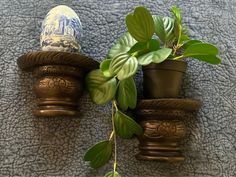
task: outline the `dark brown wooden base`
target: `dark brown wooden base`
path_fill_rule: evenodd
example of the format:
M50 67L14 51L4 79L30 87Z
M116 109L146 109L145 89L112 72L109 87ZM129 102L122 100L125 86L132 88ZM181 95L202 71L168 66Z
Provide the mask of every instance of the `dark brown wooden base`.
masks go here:
M183 121L182 122L183 117L191 111L197 110L200 106L200 102L196 100L186 99L151 99L147 100L140 100L138 104L135 112L135 116L142 127L143 127L144 131L143 135L138 138L140 142L139 148L140 152L135 156L139 160L152 160L172 162L176 162L183 161L184 157L181 151L180 142L185 136L186 132L187 131Z
M38 108L32 112L36 116L78 116L77 104L78 100L82 94L83 90L83 84L85 73L90 70L95 69L99 67L99 63L89 58L79 54L65 52L49 51L39 51L37 52L32 52L22 56L18 60L18 64L20 68L26 71L32 71L36 79L33 87L37 98L37 102Z

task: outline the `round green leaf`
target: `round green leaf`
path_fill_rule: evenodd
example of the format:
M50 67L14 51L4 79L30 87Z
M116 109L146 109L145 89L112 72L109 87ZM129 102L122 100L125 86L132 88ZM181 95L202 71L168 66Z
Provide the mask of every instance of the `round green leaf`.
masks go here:
M203 43L201 41L197 40L191 40L187 41L187 42L183 44L182 48L185 49L186 49L190 46L198 43Z
M90 161L90 166L93 168L98 168L104 165L108 162L111 157L112 153L112 142L107 140L106 141L102 141L96 144L89 149L86 153L84 157L85 162L86 161Z
M212 55L194 55L196 56L192 56L192 58L198 59L198 60L210 63L211 64L220 64L221 63L221 59L216 56Z
M192 45L191 45L184 51L183 55L186 57L200 55L216 55L220 52L218 50L214 45L205 43L197 43Z
M119 175L119 173L115 171L116 172L112 171L110 172L107 173L107 175L106 173L104 177L121 177L121 175Z
M138 60L139 64L144 66L150 64L152 62L156 63L160 63L164 61L164 60L168 58L172 51L172 49L168 48L163 48L161 49L156 51L150 52L138 58Z
M141 135L143 132L143 130L139 124L138 124L131 118L120 111L117 111L115 114L115 118L114 120L116 133L122 138L131 138L134 134L139 135Z
M86 86L92 100L97 104L104 104L111 100L114 96L116 92L117 84L116 79L114 78L109 78L105 77L99 69L98 70L94 70L89 73L88 74L86 77Z
M137 53L136 57L137 56L142 55L146 53L151 51L155 51L159 49L160 48L160 44L158 40L154 39L150 39L149 41L145 43L141 42L137 42L130 50L128 53L131 54L138 52Z
M174 38L174 19L169 17L165 17L162 19L158 16L153 16L153 18L155 26L155 32L156 34L163 43L167 43L168 42Z
M110 65L109 70L112 75L117 75L117 77L119 80L123 80L130 77L136 73L138 66L138 62L136 58L137 57L132 56L128 54L122 54L117 56L111 61Z
M111 61L111 59L106 59L108 60L103 60L101 64L100 65L100 69L105 77L112 77L111 73L109 72L109 68Z
M165 42L168 42L174 38L174 28L175 24L174 23L174 19L169 17L164 17L163 19L163 23L165 31Z
M133 46L132 46L130 50L129 49L128 53L131 54L135 52L146 50L147 50L147 43L139 42L138 42Z
M149 40L150 40L154 33L154 24L153 19L150 13L146 8L142 7L136 7L133 14L128 14L126 17L126 25L130 34L138 41L141 42L146 42Z
M131 33L126 32L126 33L122 35L110 49L108 53L109 58L113 58L118 55L122 53L125 53L129 51L133 45L137 42L130 34Z
M124 80L120 81L117 94L117 99L119 106L122 110L127 110L129 106L129 108L134 109L136 107L137 99L137 92L135 83L133 78L131 77Z
M156 34L163 43L165 43L166 35L164 26L163 21L159 16L155 16L155 14L153 17L155 29L155 32Z

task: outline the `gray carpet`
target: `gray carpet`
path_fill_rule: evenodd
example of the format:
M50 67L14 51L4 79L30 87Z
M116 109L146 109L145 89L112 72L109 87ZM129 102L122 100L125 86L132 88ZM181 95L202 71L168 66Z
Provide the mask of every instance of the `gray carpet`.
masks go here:
M122 176L127 177L232 177L236 176L236 79L236 20L236 0L187 0L183 1L173 0L144 0L140 1L132 0L125 0L121 1L115 0L79 0L0 0L0 6L0 129L0 177L7 177L50 177L70 177L74 176L85 177L102 176L107 171L112 169L112 162L99 170L93 170L83 160L83 155L88 147L94 143L107 137L110 130L110 105L98 106L92 103L86 93L80 101L80 110L83 116L75 118L38 118L31 115L31 110L35 108L34 97L31 87L34 80L31 74L20 71L16 63L17 58L24 53L39 49L39 39L41 22L48 11L53 7L59 4L65 4L73 8L80 16L84 29L84 35L82 43L82 52L99 61L103 59L112 43L125 29L124 19L125 15L138 5L144 5L157 14L165 15L170 7L175 4L182 9L185 23L189 26L191 36L215 44L221 49L222 65L214 66L188 59L188 70L185 78L182 92L183 96L202 100L203 106L197 114L191 115L186 119L186 124L191 131L184 142L186 161L182 164L171 164L155 162L141 162L136 160L134 156L137 152L138 143L136 139L128 140L119 140L118 157L118 170ZM137 85L141 89L141 71L137 78Z

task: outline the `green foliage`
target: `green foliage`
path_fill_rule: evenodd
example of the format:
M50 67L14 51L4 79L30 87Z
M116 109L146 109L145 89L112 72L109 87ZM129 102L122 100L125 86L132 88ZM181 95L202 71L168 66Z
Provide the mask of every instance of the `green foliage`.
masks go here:
M160 47L160 42L156 39L152 39L148 41L148 44L147 42L149 52L155 51L159 49Z
M117 173L119 172L114 171L116 172L112 171L110 172L107 173L107 175L106 173L104 177L120 177L122 176Z
M150 64L152 62L156 63L160 63L164 61L166 59L167 59L170 54L171 54L172 50L173 49L167 48L163 48L161 49L160 49L156 51L150 52L146 54L139 57L138 60L139 64L144 66Z
M148 46L147 47L147 43L141 42L137 42L136 44L132 46L130 50L127 52L131 55L135 53L146 51Z
M178 48L180 44L181 46L184 41L188 41L189 40L187 28L183 26L182 22L182 18L181 14L180 9L175 6L174 5L171 9L172 13L175 18L174 27L174 33L176 37L177 41L177 46Z
M182 23L182 19L180 9L175 6L174 5L171 9L172 12L176 19L178 23Z
M217 64L221 63L221 59L218 57L214 55L194 55L196 56L192 56L192 58L197 59L201 61L207 62L211 64Z
M105 140L107 141L102 141L96 144L89 149L86 153L84 157L85 162L86 161L90 161L90 166L93 168L98 168L106 164L111 157L112 153L112 141Z
M186 49L183 54L184 56L188 57L198 55L218 55L219 51L218 50L214 45L205 43L197 43L192 45L191 45L187 48Z
M117 94L117 99L119 107L124 111L128 109L128 107L132 109L134 109L136 107L137 99L137 92L135 83L133 78L131 77L124 80L120 81Z
M113 58L113 59L110 64L109 71L112 75L116 75L119 80L123 80L132 76L135 74L138 68L138 62L136 58L137 57L132 56L128 54L121 54Z
M150 13L146 8L142 7L136 7L133 14L128 14L126 17L126 25L130 34L139 42L146 42L151 39L154 33L154 24L153 19Z
M108 78L104 76L100 70L92 70L86 77L86 85L92 99L96 104L104 104L110 101L115 95L117 86L117 82L115 78Z
M201 41L197 40L191 40L187 41L187 42L183 44L182 49L186 50L189 46L194 44L201 43L203 43Z
M174 28L174 19L173 19L169 17L165 17L162 19L158 16L153 16L155 27L155 32L156 34L163 43L164 44L166 44L172 40L173 40L174 36L173 32Z
M207 62L211 64L217 64L221 63L221 59L218 57L217 56L219 52L219 51L214 45L205 43L200 43L202 42L196 40L194 41L190 41L187 43L185 43L185 50L183 54L183 57L191 57L195 59L197 59L201 61Z
M135 56L139 56L147 53L148 52L155 51L159 49L160 48L160 44L158 40L154 39L150 39L149 41L145 43L141 42L138 42L127 52L131 55Z
M100 65L100 69L104 76L107 77L112 77L112 75L109 70L110 62L111 64L111 59L106 59L105 61L104 59Z
M160 63L168 59L174 60L183 59L189 57L212 64L219 64L222 60L217 56L219 52L214 45L205 43L198 40L190 40L187 28L182 23L181 10L174 6L171 10L173 17L166 17L152 16L150 12L144 7L138 7L131 13L126 16L126 24L128 31L121 36L110 49L108 53L108 59L104 60L100 65L100 69L92 71L86 76L86 85L92 99L97 104L104 104L112 100L112 131L109 140L103 141L95 145L88 150L84 158L86 161L90 161L90 165L94 168L100 167L107 163L111 156L112 150L112 143L114 143L114 170L106 174L105 177L121 177L116 171L116 137L117 135L122 138L130 138L134 135L140 135L144 132L139 124L120 110L125 111L130 108L135 109L137 101L137 92L134 80L133 78L138 69L138 65L144 66L153 63Z
M120 53L125 53L129 51L132 46L137 42L130 34L130 33L127 32L123 34L110 49L108 53L108 57L110 58L114 58L116 56L122 54Z
M173 33L174 27L174 19L169 17L164 17L163 20L164 28L166 35L165 37L166 43L171 42L174 38L174 31Z
M115 113L115 117L114 121L115 123L116 133L122 138L131 138L134 134L139 135L141 135L143 132L142 128L131 118L120 111L118 111Z

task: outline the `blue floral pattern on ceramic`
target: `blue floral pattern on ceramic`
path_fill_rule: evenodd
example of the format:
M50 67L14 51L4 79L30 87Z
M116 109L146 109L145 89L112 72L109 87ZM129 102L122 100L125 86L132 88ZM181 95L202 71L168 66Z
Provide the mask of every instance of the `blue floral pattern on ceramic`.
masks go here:
M60 5L55 7L49 11L44 20L42 24L42 30L40 38L40 44L43 51L58 51L75 52L79 52L80 50L79 40L82 35L82 26L79 18L77 14L69 7L64 5Z

